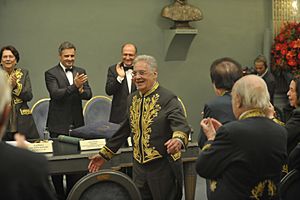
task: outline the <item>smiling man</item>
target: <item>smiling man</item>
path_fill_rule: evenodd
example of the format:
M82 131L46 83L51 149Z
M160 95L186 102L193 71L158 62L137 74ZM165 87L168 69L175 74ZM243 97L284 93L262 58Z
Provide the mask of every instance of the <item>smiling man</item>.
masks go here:
M133 80L138 90L131 94L129 98L127 115L120 128L99 152L99 154L92 156L88 167L90 172L95 172L99 170L106 161L111 159L121 146L128 136L132 136L133 150L133 180L140 191L143 199L151 199L162 200L169 199L174 200L181 199L182 195L182 173L181 150L187 146L190 130L184 114L177 96L168 90L160 86L157 81L158 73L156 60L151 56L145 55L141 55L136 57L133 63L134 67L133 72Z
M122 46L121 51L121 61L113 65L108 68L107 78L105 90L108 96L113 96L109 122L120 124L125 118L126 109L127 103L127 98L130 93L136 91L136 87L132 82L132 78L133 62L135 58L137 53L137 49L135 45L130 43L127 43Z
M55 66L45 72L45 79L47 88L51 99L50 101L47 121L47 125L51 138L55 138L62 134L68 135L70 127L76 128L84 125L83 113L82 110L82 100L89 100L92 96L92 92L88 82L88 78L84 69L79 67L74 66L76 51L75 46L69 42L63 42L59 47L58 51L59 53L59 63ZM63 180L61 175L53 175L52 179L57 193L60 198L64 199L74 184L82 176L67 175L67 191L65 195L63 184Z

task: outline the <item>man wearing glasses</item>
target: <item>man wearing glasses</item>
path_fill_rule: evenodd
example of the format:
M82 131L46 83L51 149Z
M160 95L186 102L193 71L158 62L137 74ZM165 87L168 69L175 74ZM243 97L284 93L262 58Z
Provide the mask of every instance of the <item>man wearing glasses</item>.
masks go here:
M158 73L156 60L151 56L145 55L141 55L136 57L133 63L133 81L138 89L129 96L129 100L127 108L128 113L120 128L99 152L99 154L92 156L88 167L90 172L95 172L99 170L106 161L111 159L121 146L128 136L132 136L133 150L133 180L140 191L143 199L154 199L158 200L173 199L181 199L182 195L182 172L181 149L185 148L188 142L188 137L190 130L180 103L176 95L159 85L157 81Z

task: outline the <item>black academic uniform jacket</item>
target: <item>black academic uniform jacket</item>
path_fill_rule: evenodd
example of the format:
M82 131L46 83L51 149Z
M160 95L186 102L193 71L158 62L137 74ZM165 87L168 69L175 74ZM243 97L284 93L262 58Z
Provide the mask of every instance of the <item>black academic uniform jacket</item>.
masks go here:
M164 144L171 138L179 138L185 146L188 142L188 136L190 132L190 128L187 122L178 99L175 95L166 89L160 86L157 82L154 87L143 96L137 91L131 94L129 100L128 112L129 114L121 125L121 127L100 151L100 152L106 159L110 159L113 155L121 146L124 141L126 141L127 137L131 135L133 144L133 156L136 161L142 164L150 162L157 159L164 158L168 155L166 148ZM175 160L180 159L180 153L172 158Z
M300 141L300 108L297 108L293 110L290 117L286 123L285 126L286 130L287 128L288 138L288 145L287 143L288 153L289 153L293 150Z
M223 124L225 124L234 120L235 120L235 117L232 110L231 96L230 92L226 92L223 96L218 96L216 97L211 101L206 104L205 104L203 112L203 118L209 118L207 117L213 118L217 120ZM201 128L200 130L198 144L201 149L207 140L207 139L204 133L203 132Z
M107 95L113 95L109 122L120 124L125 118L127 106L127 101L129 93L126 76L125 77L121 84L117 81L117 77L118 75L116 71L116 65L113 65L109 67L107 75L107 78L105 90ZM131 93L135 91L136 91L136 87L134 83L132 83L131 88Z
M129 96L128 111L125 119L121 124L120 128L99 152L100 155L107 160L111 159L127 138L131 134L133 147L133 157L135 161L133 164L133 171L136 176L135 182L143 181L137 172L142 169L145 173L159 176L161 171L157 172L152 171L156 164L160 162L164 169L172 172L176 181L168 180L167 181L162 179L161 182L167 188L171 187L176 188L174 193L170 192L168 195L175 196L170 199L181 199L182 193L182 187L183 181L181 155L180 151L172 155L168 154L165 144L169 139L174 138L181 140L185 148L188 142L188 136L190 132L190 128L188 124L179 100L173 93L156 83L151 90L143 95L138 91L134 92ZM144 177L149 181L150 177Z
M28 70L21 68L15 68L13 72L16 76L17 78L17 82L16 86L12 91L12 100L11 102L12 106L12 110L10 114L11 115L15 115L11 117L16 119L16 131L25 135L27 139L32 139L39 138L39 135L34 121L32 115L31 111L29 108L27 103L32 100L33 96L32 91L30 79ZM7 126L15 126L11 124L10 124ZM12 132L9 129L8 132Z
M196 170L199 175L207 179L211 179L210 186L210 196L209 200L239 200L258 199L262 200L267 199L278 199L278 193L282 167L284 165L287 156L286 151L287 134L285 129L271 120L264 117L250 117L245 119L231 122L226 124L219 128L214 141L208 141L202 150L196 163Z
M84 92L80 94L75 84L70 85L65 72L59 63L58 65L52 68L45 72L45 79L47 88L50 95L50 99L47 123L48 131L61 134L68 134L71 125L75 128L79 127L84 125L84 122L82 106L82 100L89 100L92 96L92 91L87 81L83 86ZM82 74L82 73L86 74L85 70L79 67L73 66L73 77L75 77L76 73Z
M0 142L0 158L1 162L0 169L0 183L1 187L0 194L0 199L7 200L42 200L50 200L55 199L54 193L51 189L50 183L48 177L48 162L45 156L34 153L27 150L11 146L3 142Z

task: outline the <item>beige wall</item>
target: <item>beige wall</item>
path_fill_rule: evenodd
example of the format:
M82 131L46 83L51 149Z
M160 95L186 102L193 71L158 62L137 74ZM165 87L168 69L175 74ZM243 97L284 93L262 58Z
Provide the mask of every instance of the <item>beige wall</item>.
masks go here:
M120 60L120 44L129 41L137 44L140 54L150 54L157 58L159 65L159 80L162 85L176 93L185 103L188 114L188 120L195 130L195 136L198 132L200 116L204 103L214 96L209 77L209 66L215 58L230 56L240 61L242 65L251 66L254 58L262 52L264 31L271 26L271 0L192 0L188 2L202 9L204 20L191 23L199 32L192 42L185 60L175 61L166 61L164 48L166 42L164 38L165 31L172 25L171 21L160 16L161 9L173 1L161 0L112 0L106 1L98 0L0 0L0 46L10 44L15 45L20 52L21 58L19 65L30 70L31 79L34 96L32 104L40 98L48 96L44 81L44 71L58 63L57 47L62 41L69 40L77 46L78 52L76 65L86 68L94 95L104 95L106 76L108 66Z

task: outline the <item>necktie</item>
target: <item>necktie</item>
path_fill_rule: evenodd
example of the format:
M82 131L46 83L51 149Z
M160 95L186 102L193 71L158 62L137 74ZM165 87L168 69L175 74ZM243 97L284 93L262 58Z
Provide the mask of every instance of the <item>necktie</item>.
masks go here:
M133 70L133 66L129 66L127 67L123 67L124 71L126 71L130 69Z
M65 68L65 72L69 72L68 71L72 72L73 70L73 68Z

